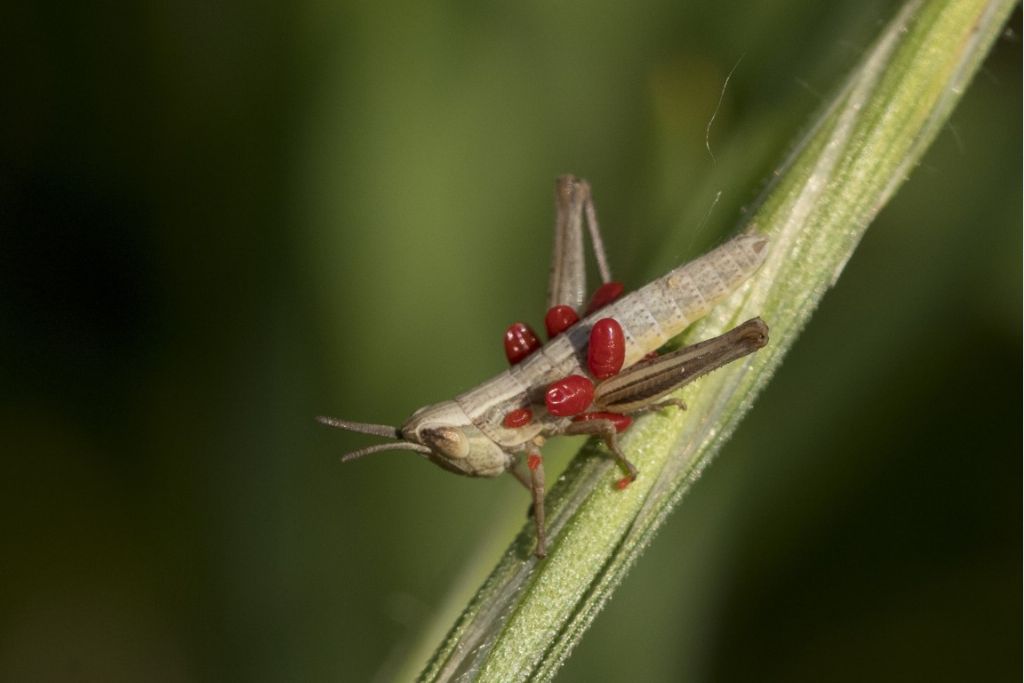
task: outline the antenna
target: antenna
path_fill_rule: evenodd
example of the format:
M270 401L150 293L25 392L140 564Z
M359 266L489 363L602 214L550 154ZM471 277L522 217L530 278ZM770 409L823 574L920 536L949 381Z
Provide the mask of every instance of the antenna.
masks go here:
M327 416L318 416L314 418L319 422L330 427L398 440L398 443L386 443L367 447L344 454L341 458L342 462L347 462L373 453L391 450L406 450L413 451L425 456L431 452L428 447L403 440L399 429L393 426L355 422Z
M387 438L397 439L401 439L401 433L397 428L392 426L375 424L354 422L332 417L322 416L317 416L315 419L321 423L331 427L355 432L379 436Z
M378 452L392 450L408 450L416 452L426 457L431 451L428 447L417 444L405 442L393 443L380 444L364 448L345 454L341 457L342 462L347 462L371 454Z

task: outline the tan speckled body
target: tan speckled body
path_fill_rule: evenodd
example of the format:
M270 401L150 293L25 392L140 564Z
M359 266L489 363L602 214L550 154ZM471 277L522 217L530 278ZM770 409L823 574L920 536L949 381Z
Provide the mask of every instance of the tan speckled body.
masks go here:
M585 374L587 346L591 327L598 319L612 317L621 324L626 340L625 368L630 366L680 333L693 322L707 314L711 308L739 286L758 269L766 255L766 238L755 235L741 235L590 315L542 347L521 363L449 401L422 409L403 427L403 432L416 429L414 422L442 410L450 419L456 405L468 421L502 450L515 451L538 435L558 432L569 420L548 415L544 410L543 393L551 382L572 374ZM501 422L510 410L527 406L534 410L535 420L524 427L508 429ZM473 474L477 476L494 476L504 470L495 461L495 466Z

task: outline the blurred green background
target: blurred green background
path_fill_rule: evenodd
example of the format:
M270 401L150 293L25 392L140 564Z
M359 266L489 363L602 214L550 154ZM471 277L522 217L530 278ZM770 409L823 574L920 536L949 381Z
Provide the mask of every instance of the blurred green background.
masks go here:
M875 1L560 3L205 3L38 3L5 9L0 36L5 102L0 138L0 672L2 681L358 681L404 679L422 663L523 521L529 499L513 480L458 479L406 453L386 454L342 466L336 456L373 440L317 426L316 413L395 424L423 404L450 397L502 369L501 333L516 318L541 323L553 218L554 176L569 171L591 180L616 275L632 287L703 250L735 226L794 140L894 10L895 3ZM1016 680L1021 669L1021 23L1019 11L937 143L878 221L740 431L676 513L560 674L559 680L727 681ZM552 447L551 463L566 461L578 441ZM706 127L735 65L707 141Z

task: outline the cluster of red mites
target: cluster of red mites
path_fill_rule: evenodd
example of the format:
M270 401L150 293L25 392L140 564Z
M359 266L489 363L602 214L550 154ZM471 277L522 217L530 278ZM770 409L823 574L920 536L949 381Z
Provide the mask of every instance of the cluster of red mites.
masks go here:
M594 382L584 375L571 375L549 384L545 397L547 412L555 417L573 417L574 421L587 421L599 419L612 420L620 433L633 421L629 416L607 412L585 412L594 399ZM625 339L621 325L613 318L601 318L591 328L586 362L591 375L600 380L613 376L621 370L625 355ZM516 365L542 346L533 329L524 323L516 322L509 327L505 334L504 345L509 364ZM545 316L545 327L550 340L579 321L579 316L573 308L565 305L558 305L550 308ZM586 314L592 313L609 304L622 295L624 287L620 282L607 282L598 289L587 306ZM523 407L510 411L502 421L506 428L523 427L532 420L533 414L530 408Z

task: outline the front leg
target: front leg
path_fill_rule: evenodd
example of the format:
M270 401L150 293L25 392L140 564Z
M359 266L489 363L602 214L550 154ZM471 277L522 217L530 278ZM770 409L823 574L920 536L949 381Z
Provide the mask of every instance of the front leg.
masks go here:
M527 456L527 464L528 474L521 471L517 468L507 470L531 493L532 501L532 511L535 524L537 540L535 554L539 558L546 557L545 509L544 505L545 491L545 478L542 455L538 450L530 450Z
M545 491L545 480L542 455L538 451L528 453L527 460L527 465L530 472L530 483L529 487L533 500L533 508L537 539L535 554L538 558L545 558L546 552L545 509L544 505Z

